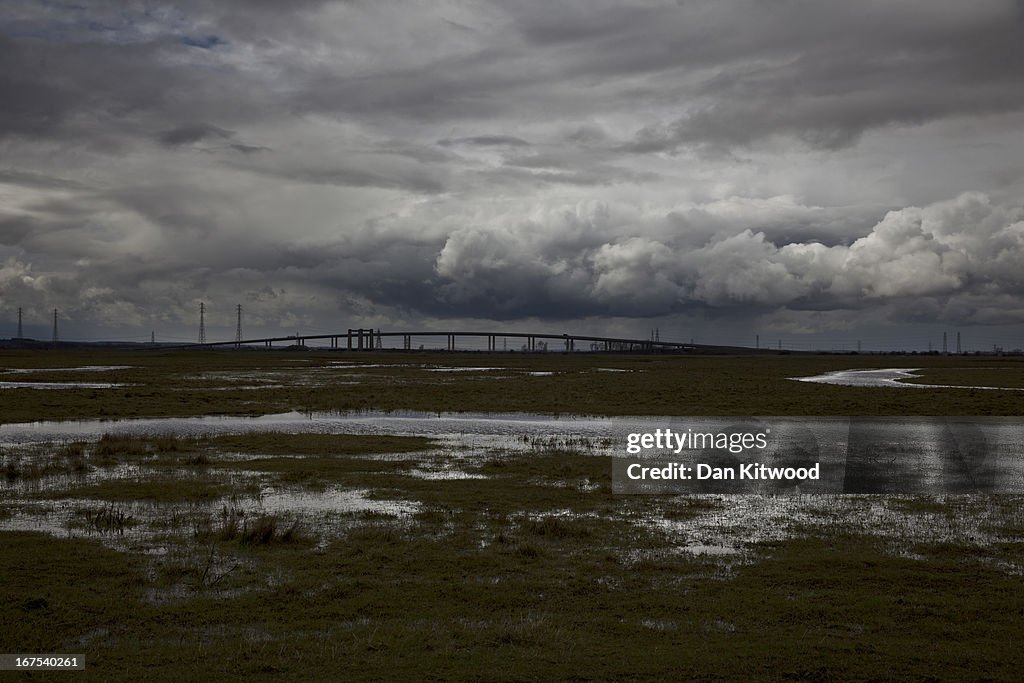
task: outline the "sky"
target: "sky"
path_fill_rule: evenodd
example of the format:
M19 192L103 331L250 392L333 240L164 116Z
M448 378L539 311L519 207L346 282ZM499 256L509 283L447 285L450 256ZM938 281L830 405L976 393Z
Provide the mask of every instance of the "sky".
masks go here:
M20 306L28 335L48 339L57 307L62 339L197 339L200 301L205 303L208 339L233 339L237 305L242 305L245 336L327 333L362 326L389 331L450 329L588 333L685 341L811 348L921 349L962 331L965 348L1024 347L1024 4L1021 0L678 0L432 0L306 0L58 1L0 0L0 337L14 336Z

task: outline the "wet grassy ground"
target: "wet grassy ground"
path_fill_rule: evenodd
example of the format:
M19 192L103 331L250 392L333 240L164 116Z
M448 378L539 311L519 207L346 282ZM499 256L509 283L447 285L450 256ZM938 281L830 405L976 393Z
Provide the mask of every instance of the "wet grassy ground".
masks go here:
M491 452L456 465L458 477L426 478L419 471L458 456L441 443L417 437L269 433L207 437L122 437L5 449L0 520L34 520L40 530L0 531L0 652L84 652L89 665L81 680L140 679L435 680L781 680L1018 680L1024 660L1024 514L1021 496L628 497L611 494L610 463L585 444ZM133 365L131 369L101 373L102 381L131 382L137 387L90 391L13 390L0 394L2 421L80 416L183 415L354 407L552 411L602 414L1021 415L1020 392L850 388L792 383L785 378L857 367L924 367L928 382L970 368L1012 387L1024 366L1006 359L843 357L707 358L359 354L355 361L413 366L341 369L327 365L351 354L255 353L4 355L0 366ZM341 496L358 491L357 504L332 510L269 505L274 495ZM19 375L18 379L97 381L101 375L50 372ZM421 365L507 368L500 371L434 372Z
M916 356L635 356L584 354L375 354L260 352L169 352L93 353L0 351L0 368L50 368L83 365L132 365L129 369L98 373L44 371L7 376L18 381L101 381L133 385L108 389L4 390L0 423L50 418L151 416L221 414L258 414L291 410L411 409L429 411L533 412L608 415L1020 415L1024 399L1020 392L973 390L856 388L791 382L788 378L851 368L921 367L922 382L1024 387L1024 358ZM501 369L460 372L434 371L454 367L489 367ZM529 372L554 372L537 377Z

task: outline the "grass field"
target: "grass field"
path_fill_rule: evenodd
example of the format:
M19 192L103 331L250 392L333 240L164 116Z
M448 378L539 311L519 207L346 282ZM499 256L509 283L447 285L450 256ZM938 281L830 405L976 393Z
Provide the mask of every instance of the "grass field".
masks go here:
M83 680L659 680L1019 680L1024 657L1024 496L620 496L611 492L611 465L589 444L526 444L516 450L487 449L469 458L446 441L416 436L272 433L122 436L0 447L0 651L85 653L88 669L72 675ZM1024 362L1012 358L849 356L674 357L601 355L292 353L282 352L1 353L0 368L42 368L15 376L18 381L110 381L132 386L90 390L0 390L0 423L78 417L177 416L361 409L643 415L1022 415L1022 393L973 389L878 389L804 384L787 378L850 368L917 367L925 383L1024 386ZM60 369L85 365L132 366L95 374Z
M53 418L116 417L221 414L254 414L292 410L410 409L428 411L532 412L607 415L768 415L772 416L875 415L1020 415L1024 404L1021 392L966 389L957 391L854 388L793 382L789 378L852 368L922 367L920 382L1017 387L1024 386L1024 358L854 355L828 356L778 355L750 356L640 356L589 354L457 354L233 352L177 352L141 351L126 353L0 352L0 368L44 368L38 372L9 376L20 381L101 381L131 385L107 389L71 389L58 391L6 390L0 410L0 423ZM131 365L128 369L91 373L51 370L86 365ZM497 368L440 373L439 368Z

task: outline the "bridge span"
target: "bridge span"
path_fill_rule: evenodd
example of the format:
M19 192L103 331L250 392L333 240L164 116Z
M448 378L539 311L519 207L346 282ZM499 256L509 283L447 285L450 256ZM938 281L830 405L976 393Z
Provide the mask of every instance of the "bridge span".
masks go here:
M528 352L549 351L577 352L581 351L602 352L681 352L708 349L720 349L724 347L680 342L574 334L534 333L530 332L432 331L386 332L370 329L354 328L342 333L280 336L190 344L182 348L203 348L257 346L268 348L281 343L303 347L314 341L327 342L327 348L357 351L378 350L425 350L524 351ZM432 345L428 350L425 344L414 346L413 340L438 340L444 337L444 345L440 347ZM515 340L521 348L509 348L507 340Z

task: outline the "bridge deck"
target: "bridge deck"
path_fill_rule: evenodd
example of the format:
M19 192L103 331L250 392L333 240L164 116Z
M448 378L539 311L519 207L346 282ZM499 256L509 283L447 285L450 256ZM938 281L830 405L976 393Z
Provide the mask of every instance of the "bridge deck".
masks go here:
M576 351L576 344L581 342L598 345L596 350L692 350L723 347L681 342L562 333L479 331L460 330L454 331L410 331L388 332L365 329L352 329L345 332L334 333L252 338L237 340L199 343L181 346L184 348L199 348L252 345L271 346L276 343L289 342L303 347L307 342L329 340L332 348L358 350L371 350L384 348L382 343L384 339L402 338L404 349L411 350L411 338L446 338L448 350L457 350L457 341L470 339L485 340L489 351L497 351L497 339L526 340L528 350L535 351L537 341L550 342L555 341L564 344L565 350Z

